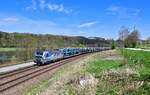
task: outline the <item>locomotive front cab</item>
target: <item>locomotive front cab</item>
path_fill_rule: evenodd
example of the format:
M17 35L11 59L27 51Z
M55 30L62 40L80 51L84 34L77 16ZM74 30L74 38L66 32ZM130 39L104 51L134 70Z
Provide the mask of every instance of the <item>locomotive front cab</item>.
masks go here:
M36 51L35 54L35 58L34 62L39 65L40 65L43 59L43 51Z
M46 64L47 63L51 62L52 58L51 60L52 55L51 57L52 53L47 51L43 52L41 51L37 51L35 54L35 61L34 62L38 65Z

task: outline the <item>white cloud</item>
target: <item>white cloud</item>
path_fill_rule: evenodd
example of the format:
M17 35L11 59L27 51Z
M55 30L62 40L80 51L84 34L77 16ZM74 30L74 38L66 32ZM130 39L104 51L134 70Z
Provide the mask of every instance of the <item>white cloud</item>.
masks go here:
M111 6L106 9L107 14L116 16L120 18L138 18L140 13L140 9L134 8L128 8L117 6Z
M35 10L37 9L37 4L36 0L31 0L31 5L26 7L25 9L28 10L30 9Z
M49 4L51 3L47 4L47 6L50 11L61 12L65 13L69 13L73 10L69 10L65 8L63 4Z
M93 26L97 24L99 22L97 21L92 21L94 22L90 22L84 23L79 25L78 28L88 28Z
M44 9L46 6L46 2L47 1L43 0L38 1L40 2L40 5L39 5L41 9Z
M64 7L61 3L60 5L54 4L48 4L48 8L50 11L54 11L63 12L64 11Z
M45 9L47 9L51 12L55 12L66 13L67 14L72 12L72 9L69 9L65 8L63 4L58 4L46 2L46 0L37 0L39 1L35 0L32 0L31 3L32 4L28 6L24 9L29 10L35 10L39 9L39 11Z
M116 6L112 6L106 9L108 13L113 14L115 14L119 12L120 7Z
M3 18L2 21L9 22L15 22L19 21L19 19L15 17L6 17L8 18Z
M6 18L1 18L0 21L0 26L9 25L15 24L19 22L19 19L15 17L4 17Z

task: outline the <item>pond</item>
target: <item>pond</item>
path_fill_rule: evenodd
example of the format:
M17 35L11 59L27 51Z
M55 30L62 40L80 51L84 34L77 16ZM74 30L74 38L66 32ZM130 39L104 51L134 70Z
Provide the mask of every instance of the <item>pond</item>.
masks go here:
M22 50L19 49L15 51L0 51L0 66L1 64L10 63L19 63L24 62L30 60L34 58L34 54L35 50L28 49L24 50L26 49Z

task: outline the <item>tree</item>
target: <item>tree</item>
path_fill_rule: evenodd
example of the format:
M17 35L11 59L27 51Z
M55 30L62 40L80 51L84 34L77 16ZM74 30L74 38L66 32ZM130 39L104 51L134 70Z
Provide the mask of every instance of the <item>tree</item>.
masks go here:
M150 37L147 38L147 43L150 44Z
M119 31L119 39L118 40L121 47L125 47L125 41L127 38L130 32L128 28L124 26L122 26Z
M128 28L124 26L122 26L119 31L119 40L120 40L124 41L128 36L130 32Z
M136 28L134 31L133 29L133 33L132 31L125 40L125 47L128 47L135 48L139 42L139 32Z
M112 40L112 43L111 48L114 49L116 48L116 45L114 40Z

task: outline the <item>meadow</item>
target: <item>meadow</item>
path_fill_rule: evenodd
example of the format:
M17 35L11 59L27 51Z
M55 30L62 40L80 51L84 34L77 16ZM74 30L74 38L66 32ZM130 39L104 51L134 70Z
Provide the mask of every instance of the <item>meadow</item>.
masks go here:
M142 68L139 70L142 76L145 77L150 78L150 52L144 51L138 51L134 50L122 49L124 50L120 50L122 55L128 60L128 64L133 65L140 65L144 68Z
M9 51L16 51L18 49L16 48L0 48L0 52Z
M142 81L144 82L142 87L141 87L136 91L133 92L134 95L138 93L138 95L142 95L140 94L146 95L144 94L148 95L148 94L150 91L150 84L149 86L150 82L150 52L144 51L140 50L142 51L131 50L125 49L121 49L120 51L122 55L123 55L125 59L123 59L127 61L126 62L131 68L135 68L136 70L139 74L139 76L137 76L133 79L137 81Z

